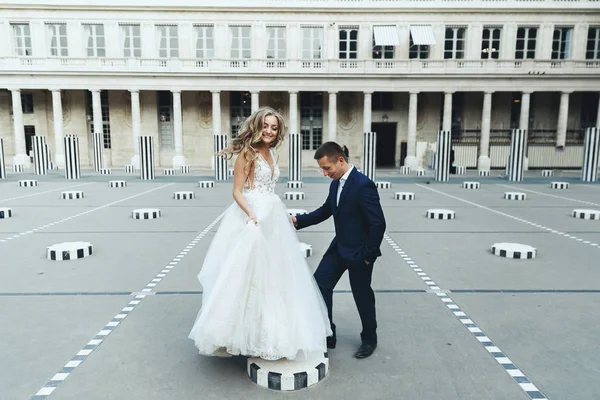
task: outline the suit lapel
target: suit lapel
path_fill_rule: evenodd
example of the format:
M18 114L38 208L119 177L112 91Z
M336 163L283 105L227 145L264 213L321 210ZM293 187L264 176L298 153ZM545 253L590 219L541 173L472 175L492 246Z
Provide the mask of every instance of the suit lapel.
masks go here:
M352 183L355 178L355 174L356 168L355 169L354 167L345 183L341 193L340 196L339 203L337 206L336 213L343 204L343 202L348 192L351 188ZM339 185L339 179L336 186L336 197L337 195L337 188Z

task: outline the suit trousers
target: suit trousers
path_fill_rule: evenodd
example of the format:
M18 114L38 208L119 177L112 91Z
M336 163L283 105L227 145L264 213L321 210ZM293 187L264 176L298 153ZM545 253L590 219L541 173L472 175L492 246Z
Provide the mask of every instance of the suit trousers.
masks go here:
M335 337L335 325L332 318L333 302L333 291L339 280L345 271L348 270L349 278L353 296L362 324L361 338L363 343L369 343L373 344L377 343L377 336L376 331L377 327L375 301L375 296L371 286L373 267L373 263L367 264L363 261L357 263L344 260L339 254L335 247L324 255L314 275L328 309L328 314L332 329Z

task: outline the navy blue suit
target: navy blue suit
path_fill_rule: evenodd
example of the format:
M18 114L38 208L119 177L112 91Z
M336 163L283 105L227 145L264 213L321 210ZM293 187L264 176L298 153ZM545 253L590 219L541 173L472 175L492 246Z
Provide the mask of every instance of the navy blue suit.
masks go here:
M376 260L381 254L380 247L386 227L384 215L375 183L354 167L343 187L338 204L336 204L339 180L333 180L330 185L328 198L320 208L308 214L298 215L296 228L299 229L320 223L333 216L336 234L314 274L328 309L329 318L335 336L335 328L332 317L333 290L343 273L348 270L353 295L361 320L363 329L360 335L363 343L377 343L376 328L375 298L371 285L373 266Z

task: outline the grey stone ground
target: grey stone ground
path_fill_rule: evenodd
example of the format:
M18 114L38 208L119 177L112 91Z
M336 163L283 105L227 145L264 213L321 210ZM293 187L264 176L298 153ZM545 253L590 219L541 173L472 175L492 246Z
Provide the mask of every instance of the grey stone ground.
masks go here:
M513 184L499 178L452 177L450 183L436 184L430 177L414 178L384 170L377 179L391 181L393 188L380 191L388 226L388 234L549 399L597 400L600 396L600 349L598 345L600 294L600 246L600 221L576 220L569 215L574 208L600 209L600 184L581 184L573 172L564 172L562 177L542 178L532 171L523 184ZM214 189L199 189L195 183L210 176L158 176L154 182L141 182L137 176L96 176L87 170L80 181L66 181L57 173L41 177L11 174L8 180L0 181L0 207L12 207L14 218L0 220L0 400L28 399L40 389L139 292L231 203L231 181L218 184ZM375 355L363 361L352 358L359 343L359 322L346 275L337 287L334 310L338 331L338 347L330 352L331 370L327 378L312 388L296 393L278 393L257 387L247 379L245 358L221 359L199 356L187 336L201 304L200 286L196 277L217 224L51 395L50 399L178 399L266 399L286 397L308 399L467 399L514 400L530 398L385 240L382 246L383 257L376 264L373 286L376 291L380 343ZM56 263L45 258L45 246L65 241L92 241L95 253L87 259ZM298 233L301 240L312 245L315 252L308 262L315 269L333 234L331 220ZM328 181L312 172L305 180L306 201L285 201L290 208L315 209L325 198ZM489 254L491 244L506 241L528 244L538 248L538 256L531 260L510 260ZM163 218L147 221L132 220L131 210L146 207L161 207ZM448 208L457 212L456 220L445 221L425 219L428 208ZM528 198L525 202L503 200L504 191L526 191ZM84 200L60 200L61 190L84 190ZM193 190L198 198L189 201L173 200L173 191ZM397 201L392 198L395 191L415 191L415 201ZM569 190L551 190L548 182L565 179L571 182ZM39 179L39 187L20 188L16 181L23 178ZM107 180L127 179L128 188L108 188ZM482 182L480 190L461 189L463 180ZM282 196L286 186L281 182L277 190ZM530 223L559 231L553 233Z

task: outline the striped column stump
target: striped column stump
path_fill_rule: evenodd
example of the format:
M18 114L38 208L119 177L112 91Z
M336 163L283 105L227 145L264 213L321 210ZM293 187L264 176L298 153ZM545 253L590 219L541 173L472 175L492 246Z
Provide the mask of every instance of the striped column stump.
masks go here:
M114 188L120 188L125 187L127 186L127 182L122 180L117 180L115 181L109 181L109 187Z
M463 182L463 183L462 187L465 189L479 189L480 187L480 183L478 182Z
M79 259L91 256L93 252L93 245L88 242L64 242L47 247L46 252L47 259L51 260L62 261Z
M414 200L415 198L415 194L411 192L396 192L394 195L394 199L397 200Z
M164 169L163 173L165 174L163 175L171 176L175 175L175 169L171 168L166 168L167 169Z
M36 175L46 175L48 170L49 156L47 147L46 136L32 136L33 141L34 165L34 170Z
M228 178L233 178L234 176L234 168L228 168L227 173Z
M456 175L465 175L466 173L466 166L456 166Z
M0 179L6 179L6 171L5 156L4 149L3 140L4 139L0 138Z
M451 161L450 159L451 155L451 131L438 131L437 135L436 152L434 158L435 181L449 181L449 173ZM419 175L416 176L423 176Z
M195 198L195 193L191 191L179 191L174 193L174 199L179 200L190 200Z
M305 257L306 258L311 257L313 253L312 246L308 244L304 243L299 243L301 251Z
M551 182L550 187L553 189L568 189L569 187L569 183L567 182Z
M189 174L191 170L190 167L191 166L185 165L180 167L180 173L183 174Z
M304 188L303 187L303 182L301 181L288 181L287 184L287 188L296 189Z
M36 180L20 180L19 179L18 184L20 187L31 187L38 186L38 181Z
M490 170L479 170L478 173L479 176L482 177L489 177L490 175Z
M288 149L288 181L302 181L303 177L302 162L302 136L296 132L296 126L290 127L290 131L288 137L289 144Z
M97 172L104 168L104 137L103 133L97 132L92 134L93 144L93 162L94 170Z
M284 198L287 200L304 200L305 198L305 193L303 192L285 192L284 194Z
M541 170L541 176L544 177L549 177L553 176L553 170Z
M504 195L504 199L509 200L526 200L526 195L525 193L517 192L505 192Z
M600 211L596 210L586 209L576 209L572 211L572 215L574 218L592 220L600 220Z
M598 175L598 170L600 155L600 133L597 128L586 128L584 144L584 158L581 173L581 179L585 182L596 182Z
M443 209L431 209L426 211L426 217L430 219L440 219L445 220L454 219L455 217L455 212L451 210Z
M363 150L362 155L364 175L365 175L370 179L374 181L376 180L376 148L377 142L376 138L377 136L376 132L363 132Z
M125 173L135 173L135 166L133 165L125 165L124 167Z
M508 163L508 169L506 176L509 181L523 181L523 176L524 162L526 147L526 141L527 131L524 129L513 129L511 134L510 155Z
M277 391L292 391L304 389L312 386L318 383L324 379L328 373L329 369L329 362L327 352L324 355L319 357L310 356L305 360L292 360L282 359L274 361L265 360L261 358L248 358L247 363L247 371L249 379L256 384L261 387Z
M12 216L12 208L0 207L0 219L4 219L11 218Z
M98 171L100 175L112 175L112 170L108 168L102 168Z
M84 192L82 191L63 191L61 194L61 198L64 199L80 199L84 198Z
M139 136L138 140L140 159L140 180L153 180L155 177L154 152L154 147L153 136Z
M376 187L379 189L390 189L391 187L391 182L383 181L377 181L376 183Z
M65 166L65 178L68 180L73 180L80 179L81 175L80 170L80 155L79 140L76 135L66 135L63 139L64 144Z
M143 220L152 219L156 219L161 217L162 215L161 210L156 208L148 208L146 209L137 209L132 211L132 215L133 219L145 219Z
M214 188L215 186L215 182L213 181L199 181L198 183L198 187L203 188Z
M414 174L417 176L425 176L425 170L421 168L414 170Z
M213 145L214 163L215 181L223 181L227 180L228 176L227 165L227 159L222 156L217 156L218 153L225 149L228 138L228 135L213 135Z
M405 175L409 175L411 171L411 168L408 166L401 166L400 169L400 174Z
M24 165L19 164L17 165L13 165L12 167L12 171L15 173L20 173L24 172Z
M491 248L491 253L498 256L507 258L518 259L530 259L535 258L537 252L535 248L531 246L523 244L515 243L494 243Z
M302 214L306 214L307 212L306 210L300 209L287 209L288 214L292 216L297 216Z

